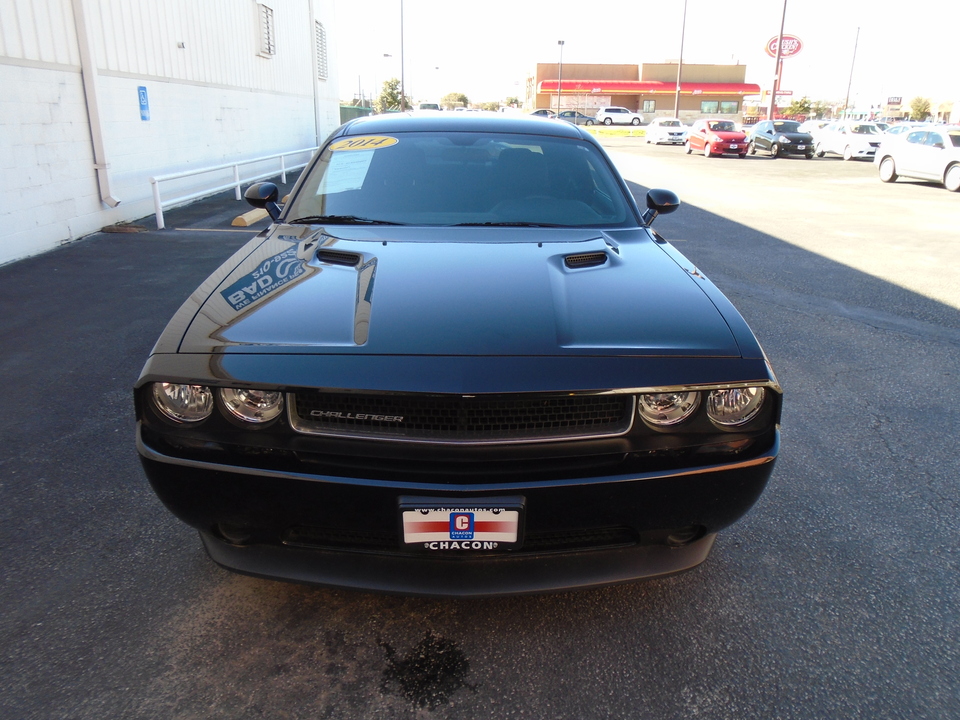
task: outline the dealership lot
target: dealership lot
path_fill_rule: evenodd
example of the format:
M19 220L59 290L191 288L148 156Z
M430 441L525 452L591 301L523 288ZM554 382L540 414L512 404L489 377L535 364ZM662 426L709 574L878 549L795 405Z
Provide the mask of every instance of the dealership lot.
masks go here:
M6 717L259 717L840 718L942 718L960 715L957 466L960 321L960 195L920 182L880 183L873 164L832 159L706 158L628 137L603 140L639 199L650 186L678 192L685 206L655 224L734 301L763 343L784 387L783 452L769 488L745 519L720 535L712 557L696 570L674 578L570 594L471 601L421 600L293 586L228 574L205 558L194 534L165 511L145 483L133 445L131 385L162 326L201 279L251 234L228 225L245 208L221 198L169 213L168 231L98 235L47 255L0 268L0 369L9 386L0 397L0 519L5 578L2 587L0 712Z

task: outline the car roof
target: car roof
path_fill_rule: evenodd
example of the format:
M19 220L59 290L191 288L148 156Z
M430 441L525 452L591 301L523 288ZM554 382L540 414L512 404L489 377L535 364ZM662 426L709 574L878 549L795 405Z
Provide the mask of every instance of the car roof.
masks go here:
M339 136L351 136L375 133L409 132L488 132L530 134L572 138L591 137L576 126L566 123L551 122L535 116L477 113L432 113L426 116L402 113L367 116L347 122L335 134Z

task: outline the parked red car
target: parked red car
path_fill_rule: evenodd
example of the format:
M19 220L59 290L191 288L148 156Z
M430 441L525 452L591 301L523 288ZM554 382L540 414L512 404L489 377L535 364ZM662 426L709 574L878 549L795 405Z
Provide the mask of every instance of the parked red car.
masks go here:
M725 154L735 154L742 158L746 157L747 151L747 142L745 133L737 130L734 122L727 120L706 119L696 121L688 135L686 143L687 155L694 151L703 152L706 157Z

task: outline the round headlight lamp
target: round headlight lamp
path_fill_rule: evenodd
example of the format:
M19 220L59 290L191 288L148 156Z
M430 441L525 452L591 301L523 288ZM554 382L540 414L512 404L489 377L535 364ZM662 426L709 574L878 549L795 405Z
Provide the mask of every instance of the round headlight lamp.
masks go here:
M222 402L229 413L241 421L252 423L264 423L273 420L281 413L283 406L283 394L278 391L242 388L221 388L219 392Z
M682 422L692 415L699 405L701 395L697 392L674 392L672 393L653 393L641 394L638 399L638 412L643 419L656 426L669 426Z
M166 417L177 422L190 423L202 421L209 417L213 409L213 395L211 389L206 386L198 385L155 382L152 386L152 393L155 405Z
M761 387L746 387L711 391L707 397L706 404L708 417L715 423L722 426L737 426L747 423L757 415L761 408L765 395L765 390Z

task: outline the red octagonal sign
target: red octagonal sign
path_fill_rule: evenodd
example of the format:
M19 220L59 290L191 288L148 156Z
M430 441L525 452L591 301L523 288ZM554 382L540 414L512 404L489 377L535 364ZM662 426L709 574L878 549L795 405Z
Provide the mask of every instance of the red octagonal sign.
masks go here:
M781 58L790 57L799 53L803 47L802 41L796 36L784 34L782 37L781 48ZM765 49L767 54L774 58L778 55L776 53L778 36L774 36L768 42Z

